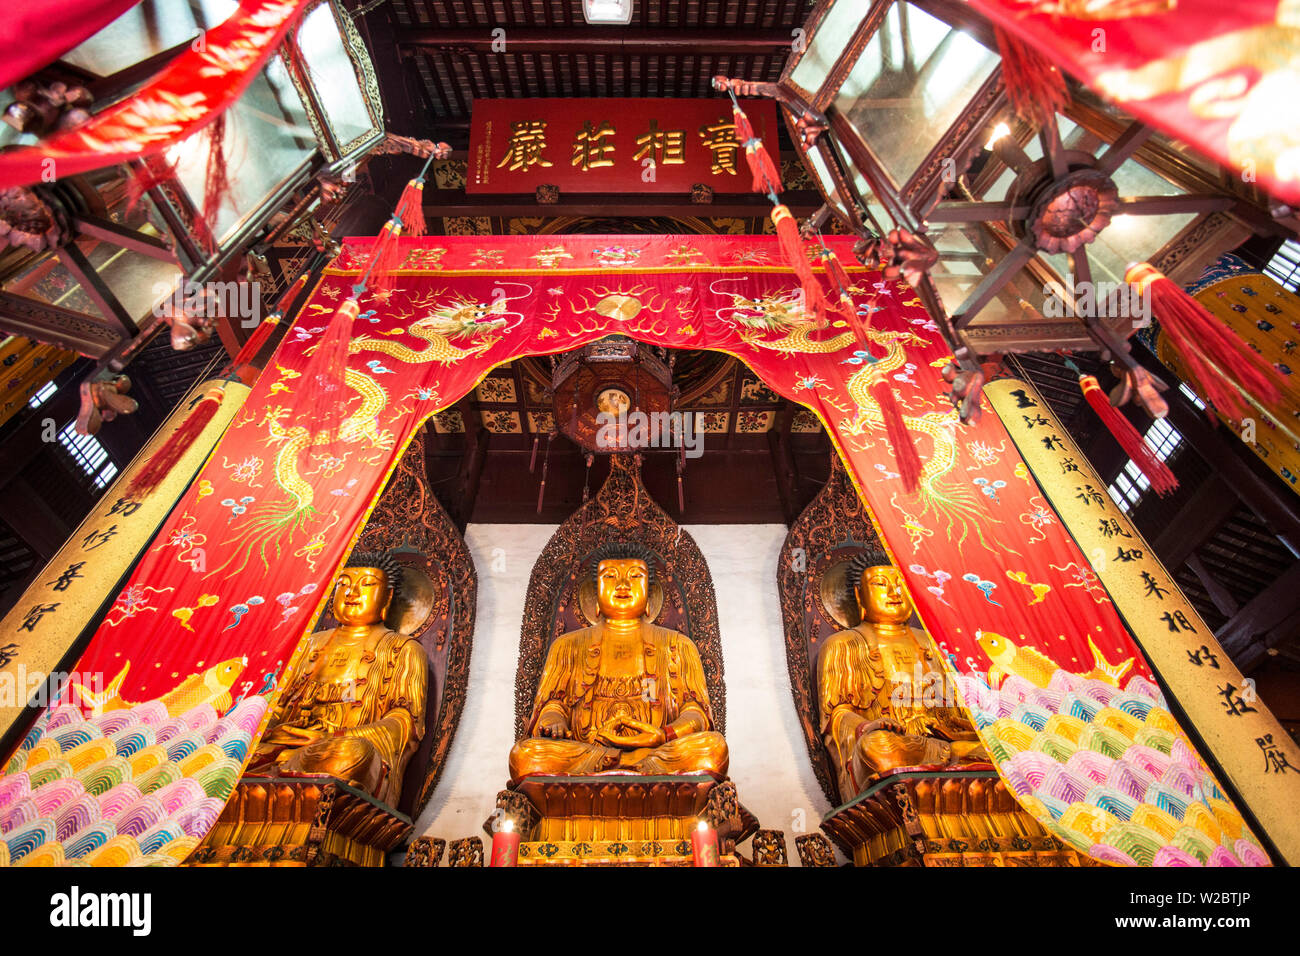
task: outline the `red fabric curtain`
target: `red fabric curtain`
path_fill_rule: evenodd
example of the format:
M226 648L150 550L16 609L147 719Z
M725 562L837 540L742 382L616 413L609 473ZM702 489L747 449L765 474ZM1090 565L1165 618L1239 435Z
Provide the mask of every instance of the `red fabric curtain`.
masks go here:
M40 0L11 5L0 19L0 89L4 89L62 56L135 6L140 0Z
M410 437L425 420L469 392L492 368L521 356L564 352L615 332L673 348L712 349L738 356L778 393L815 411L832 435L911 590L924 623L965 688L965 699L1004 770L1013 756L990 728L1008 718L1045 722L1054 712L1085 723L1100 711L1097 694L1142 714L1168 713L1140 652L1086 559L1044 499L997 416L988 411L979 425L960 426L938 372L950 356L937 329L910 288L852 269L854 307L871 321L871 351L862 351L842 318L815 332L801 310L798 284L772 237L542 237L404 239L396 290L363 294L353 326L341 443L314 442L307 427L333 397L303 373L308 356L364 266L367 244L359 243L326 273L195 485L180 502L92 640L77 670L117 679L81 711L152 701L166 702L160 720L181 718L188 708L204 726L233 701L259 718L293 649L316 621L332 581ZM1051 827L1075 804L1118 825L1124 814L1090 804L1087 783L1110 756L1052 776L1026 757L1007 778L1026 806ZM906 426L925 464L916 494L904 491L873 387L882 382L897 392ZM1182 772L1207 801L1217 790L1171 716L1164 731L1184 755ZM1264 857L1238 824L1214 851L1256 863ZM1109 823L1087 839L1058 828L1071 842L1102 845ZM853 262L850 238L829 241L842 262ZM76 708L60 708L48 722L82 720ZM1141 838L1161 847L1171 839L1147 828ZM1139 860L1113 846L1096 853ZM1111 683L1095 680L1106 667L1120 677ZM1099 730L1095 747L1114 743ZM37 626L58 626L53 614Z
M1300 98L1300 37L1292 4L1278 0L1242 0L1229 4L1211 0L1113 0L1099 3L1062 3L1057 0L969 0L971 6L1128 112L1240 173L1292 205L1300 205L1300 133L1295 122L1295 104Z

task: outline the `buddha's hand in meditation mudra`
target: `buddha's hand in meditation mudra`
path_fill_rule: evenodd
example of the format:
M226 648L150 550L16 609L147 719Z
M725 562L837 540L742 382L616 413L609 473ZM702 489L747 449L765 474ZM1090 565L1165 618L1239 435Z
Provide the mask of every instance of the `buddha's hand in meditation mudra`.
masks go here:
M652 554L637 545L607 545L595 554L593 567L600 618L594 626L562 635L551 644L539 683L527 736L512 747L509 764L512 783L530 775L582 775L612 771L647 774L708 773L720 778L726 775L728 757L725 739L712 728L711 710L699 652L685 635L653 624L645 616L653 575ZM665 693L646 694L646 687L661 688Z
M666 743L666 736L663 730L651 724L628 717L619 717L605 724L597 733L597 739L607 743L612 746L627 750L656 747Z

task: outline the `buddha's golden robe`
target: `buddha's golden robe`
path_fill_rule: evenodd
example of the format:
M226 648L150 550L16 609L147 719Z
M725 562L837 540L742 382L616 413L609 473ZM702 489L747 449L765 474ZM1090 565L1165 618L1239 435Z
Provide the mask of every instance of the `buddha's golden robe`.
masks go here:
M583 775L621 768L639 774L710 773L720 778L727 772L728 754L724 736L709 728L689 733L656 747L623 750L597 741L597 733L617 717L628 717L664 729L686 711L695 710L707 728L714 726L702 664L696 647L684 634L649 623L642 623L643 674L619 677L607 676L601 670L603 626L599 624L561 636L550 647L527 728L530 736L516 743L509 756L512 782L532 774ZM557 739L532 736L543 717L557 711L567 719L573 739Z
M267 730L248 769L331 774L365 790L393 807L399 799L406 765L423 738L428 682L428 659L416 640L376 624L360 645L338 647L333 629L314 633L299 647L290 663Z
M951 686L928 644L928 635L908 628L882 648L874 626L869 621L831 636L818 656L818 688L823 737L837 771L841 794L846 800L859 793L872 775L901 766L945 765L956 760L981 759L977 735L964 710L944 703L955 700ZM876 721L893 722L902 732L883 727L871 728Z

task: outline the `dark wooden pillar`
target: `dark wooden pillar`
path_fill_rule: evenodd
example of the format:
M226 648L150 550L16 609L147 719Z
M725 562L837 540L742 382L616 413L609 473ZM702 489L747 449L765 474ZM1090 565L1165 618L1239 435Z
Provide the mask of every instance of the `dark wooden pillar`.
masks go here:
M791 427L796 408L793 403L783 399L772 428L767 433L778 494L785 522L789 526L793 524L800 512L797 490L798 486L798 472L790 444Z
M472 516L491 433L483 426L478 405L471 394L462 399L455 407L461 412L465 427L465 451L458 477L456 506L454 518L459 530L463 533Z

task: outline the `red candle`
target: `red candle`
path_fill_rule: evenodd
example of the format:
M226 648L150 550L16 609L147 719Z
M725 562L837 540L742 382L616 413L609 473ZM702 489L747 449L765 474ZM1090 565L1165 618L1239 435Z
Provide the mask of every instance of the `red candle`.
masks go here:
M700 820L697 829L692 832L691 839L695 867L719 867L718 848L718 840L716 831L711 828L706 821Z
M495 867L514 867L518 865L518 850L521 839L521 835L513 830L513 820L506 819L503 823L502 827L493 834L490 866Z

